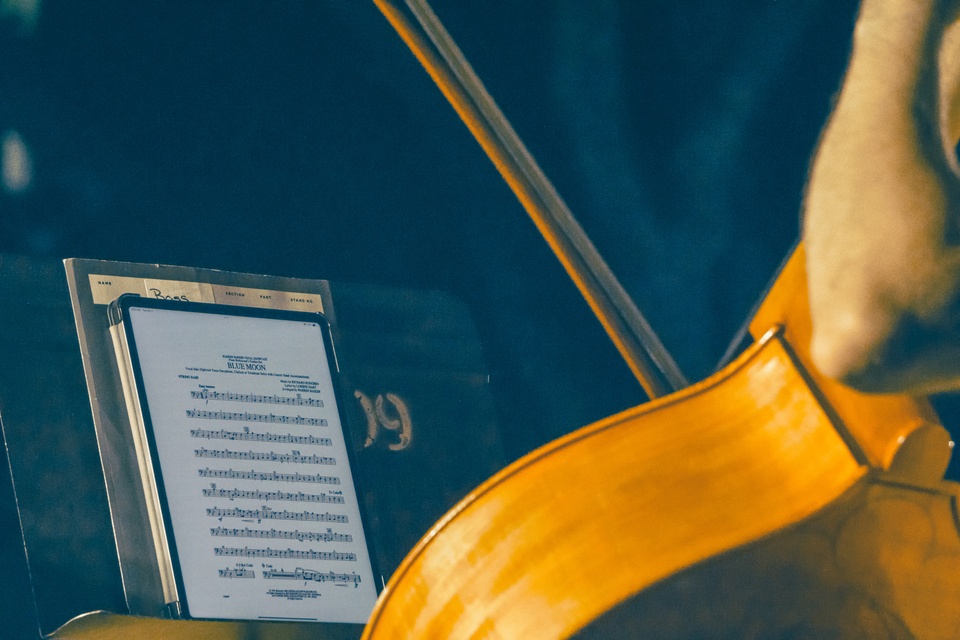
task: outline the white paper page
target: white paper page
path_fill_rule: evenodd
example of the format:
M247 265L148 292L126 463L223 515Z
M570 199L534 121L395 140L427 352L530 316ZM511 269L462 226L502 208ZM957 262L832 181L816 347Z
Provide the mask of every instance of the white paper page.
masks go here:
M310 620L330 622L366 623L377 596L355 490L320 327L314 323L131 307L130 313L162 475L189 615L195 618Z

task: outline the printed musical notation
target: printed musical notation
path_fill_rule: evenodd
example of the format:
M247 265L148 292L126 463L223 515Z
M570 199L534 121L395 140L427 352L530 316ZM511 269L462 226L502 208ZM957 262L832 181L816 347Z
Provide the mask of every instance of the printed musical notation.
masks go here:
M251 579L255 578L255 573L253 570L244 568L240 569L232 569L229 568L225 569L219 569L218 574L220 578L236 578Z
M253 422L277 424L289 424L309 426L328 426L328 420L320 418L307 418L300 415L292 416L269 414L260 414L248 412L234 412L219 410L186 409L185 413L188 418L200 419Z
M346 585L351 584L358 586L361 581L361 577L355 573L338 573L331 571L325 572L303 569L299 567L291 572L279 570L265 570L261 573L264 579L327 582Z
M376 601L376 581L361 521L361 500L350 469L351 434L343 426L335 392L333 363L326 349L323 322L174 311L147 309L131 320L149 412L142 434L153 439L164 492L160 497L177 543L177 563L192 616L221 619L319 620L363 625Z
M345 523L349 522L348 516L339 514L310 512L275 511L265 506L258 509L247 509L235 508L223 509L218 507L206 508L206 516L217 518L242 518L240 519L299 521Z
M340 485L342 480L337 476L326 476L318 474L284 473L252 470L214 469L208 467L198 470L199 477L206 478L237 479L263 481L310 483Z
M339 504L344 504L344 498L340 496L323 494L310 494L302 492L264 491L258 490L246 490L235 488L229 489L212 487L203 489L201 494L205 497L226 498L230 500L241 499L250 499L264 501L270 500L304 502Z
M283 463L337 465L336 458L327 456L311 455L304 455L297 452L292 452L288 454L275 452L233 451L226 449L220 450L202 448L194 450L196 457L206 458L229 459L259 461L265 461Z
M262 529L214 527L210 529L211 535L215 537L230 537L266 539L283 539L296 540L302 542L353 542L353 536L349 534L337 533L328 528L325 532L318 532L302 531L295 529L290 531L273 529L266 530Z
M315 445L320 446L332 446L333 442L331 438L308 435L300 436L292 434L278 434L267 432L255 432L244 426L243 431L232 431L221 429L216 430L198 429L191 429L189 433L191 438L208 439L219 439L235 441L243 441L266 442L284 444Z
M316 407L324 407L323 399L303 398L299 393L294 396L266 395L247 393L221 392L204 389L199 391L190 391L191 398L197 400L234 401L239 402Z
M301 550L290 548L286 549L256 548L242 547L244 548L221 546L214 548L214 555L224 557L272 558L321 560L326 561L338 561L355 562L357 558L356 553L331 551Z

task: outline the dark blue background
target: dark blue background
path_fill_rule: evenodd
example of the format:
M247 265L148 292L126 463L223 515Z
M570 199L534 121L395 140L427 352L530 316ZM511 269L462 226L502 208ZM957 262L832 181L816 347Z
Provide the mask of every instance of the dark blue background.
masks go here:
M0 134L16 131L31 153L34 180L25 192L0 191L0 253L153 262L448 291L467 302L479 326L508 458L644 399L641 392L506 187L413 58L370 3L354 0L267 2L77 2L45 0L33 28L9 12L0 21ZM806 166L845 65L857 2L850 0L598 0L590 3L553 0L462 2L435 0L434 7L587 231L692 381L710 373L795 239ZM0 527L5 571L22 572L9 487L5 480ZM11 586L16 605L27 601L25 590Z

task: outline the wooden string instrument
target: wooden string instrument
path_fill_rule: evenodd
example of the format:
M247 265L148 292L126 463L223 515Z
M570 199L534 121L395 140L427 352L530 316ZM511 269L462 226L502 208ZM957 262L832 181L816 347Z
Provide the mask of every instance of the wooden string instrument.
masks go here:
M617 284L424 0L407 0L407 11L388 0L374 0L444 93L496 165L564 265L652 400L569 434L520 459L469 494L426 534L393 575L366 628L364 638L431 638L724 637L715 624L730 624L730 637L829 637L960 638L960 542L956 504L960 486L942 480L953 444L925 399L900 395L866 396L820 376L808 361L810 331L802 246L793 253L749 326L755 343L722 371L689 387L628 297ZM644 602L644 594L661 592L672 599L699 580L705 592L723 588L691 573L701 566L714 578L744 575L745 569L718 571L717 562L739 557L769 574L755 576L760 596L745 594L735 621L715 611L705 613ZM653 619L668 615L694 620L691 627ZM776 607L750 607L772 597Z

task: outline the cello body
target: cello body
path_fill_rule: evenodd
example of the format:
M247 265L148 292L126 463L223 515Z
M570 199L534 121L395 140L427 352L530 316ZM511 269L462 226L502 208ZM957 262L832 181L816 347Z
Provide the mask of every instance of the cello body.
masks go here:
M902 395L863 395L822 376L809 364L810 323L803 247L793 254L749 326L756 343L718 374L690 387L474 73L425 0L405 0L421 31L392 0L373 0L458 113L515 194L652 400L572 433L520 459L470 493L423 537L390 579L366 627L364 638L706 638L960 638L960 538L958 534L958 485L942 481L953 443L926 400Z
M750 326L758 340L726 368L702 382L582 428L522 458L472 492L429 531L392 576L366 628L365 638L504 638L631 637L657 629L655 637L724 637L714 625L723 611L673 610L677 623L699 620L707 629L658 628L664 610L643 600L645 592L670 594L669 578L696 585L695 569L707 566L707 575L745 576L759 593L779 592L792 605L755 612L741 602L743 616L729 637L827 637L960 638L960 548L956 504L960 487L941 479L950 455L950 438L925 400L904 396L867 396L822 379L805 363L809 336L802 248L789 261ZM825 612L811 593L837 595L838 608ZM738 554L747 565L718 571L710 563L736 561ZM701 578L702 592L723 587Z

